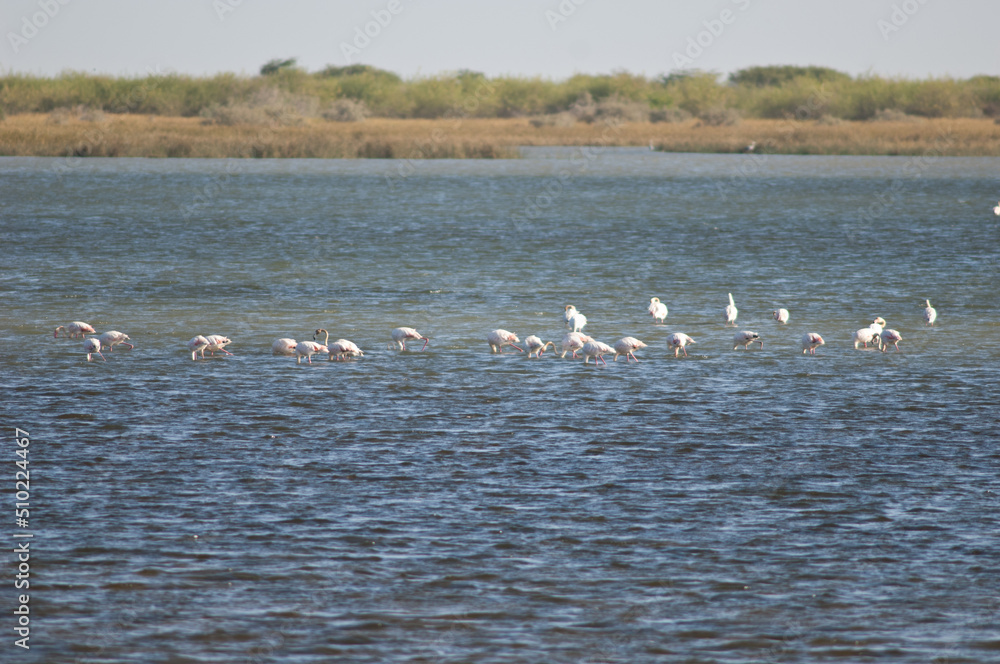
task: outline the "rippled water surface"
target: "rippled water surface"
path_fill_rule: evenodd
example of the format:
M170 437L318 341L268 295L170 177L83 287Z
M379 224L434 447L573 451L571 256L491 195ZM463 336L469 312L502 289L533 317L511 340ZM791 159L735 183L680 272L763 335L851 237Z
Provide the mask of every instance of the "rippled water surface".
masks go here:
M4 505L13 504L14 427L31 432L32 650L2 649L26 662L1000 662L1000 327L997 323L1000 160L669 155L637 150L534 150L514 161L0 160L3 415ZM647 342L637 363L585 364L556 356L491 355L484 335L495 327L560 341L563 307L571 303L589 317L587 332L608 344L628 334ZM310 339L319 326L359 344L367 354L357 361L301 363L269 354L274 338ZM80 340L53 339L55 326L77 320L128 333L136 346L88 363ZM903 336L898 353L853 348L850 335L879 315ZM764 348L734 351L722 312L731 291L739 308L739 327L760 332ZM185 344L195 334L231 336L231 355L192 361ZM432 338L426 350L388 351L389 331L407 325ZM13 642L13 554L6 554L3 635ZM695 338L689 357L675 358L664 341L675 330ZM653 295L670 307L665 325L656 325L644 309ZM814 356L802 355L799 338L816 331L827 341ZM940 312L933 329L921 319L926 297ZM792 312L785 327L770 318L778 306ZM9 508L2 532L20 534Z

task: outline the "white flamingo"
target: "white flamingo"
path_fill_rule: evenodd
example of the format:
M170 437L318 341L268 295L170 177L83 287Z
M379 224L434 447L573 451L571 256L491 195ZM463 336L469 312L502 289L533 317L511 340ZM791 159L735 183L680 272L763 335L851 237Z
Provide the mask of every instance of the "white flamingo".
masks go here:
M614 344L615 355L612 361L617 361L618 355L624 355L626 358L627 363L629 358L634 359L638 364L638 360L633 351L648 347L647 344L633 337L628 336L622 338Z
M998 205L993 208L994 214L1000 216L1000 201L998 201Z
M724 313L727 327L730 325L735 326L735 322L739 311L735 305L733 297L731 293L728 294L729 299L729 303L725 308Z
M647 309L648 313L653 316L654 320L659 323L663 323L668 314L668 309L666 305L660 301L658 297L651 297L649 305Z
M875 336L874 339L877 347L882 347L881 336L880 336L886 324L885 318L880 317L875 317L869 327L873 330Z
M924 316L925 324L928 325L933 326L937 316L936 308L935 310L930 304L929 299L925 300L926 306L924 312Z
M54 338L58 338L58 334L60 330L65 330L69 338L85 337L86 334L95 334L96 330L90 325L81 321L76 321L63 325L56 328L54 334Z
M392 330L391 334L393 342L397 345L399 350L406 350L404 342L408 339L424 340L425 342L421 350L425 349L429 341L429 337L423 336L413 328L409 327L398 327Z
M297 344L295 350L297 358L297 364L301 362L301 357L307 357L308 363L311 364L311 357L317 353L328 353L328 349L325 345L312 341L302 341Z
M338 339L333 343L328 345L329 359L345 360L352 357L358 357L364 355L363 351L352 341L345 339Z
M272 355L292 356L295 355L295 348L298 342L296 340L289 338L277 338L272 345Z
M581 350L585 343L592 341L592 338L579 332L568 332L563 338L561 342L562 352L561 357L564 358L567 352L572 351L572 358L575 359L577 351Z
M524 341L526 347L528 351L528 357L531 358L533 353L538 359L548 346L556 347L553 341L544 342L536 335L529 335Z
M788 323L789 317L789 313L787 309L781 308L777 310L772 312L772 317L778 322L784 324Z
M675 357L677 357L682 349L686 358L687 354L685 346L690 344L694 344L696 342L691 337L683 333L673 333L667 337L667 346L675 351Z
M588 322L586 316L578 312L571 316L567 322L567 327L571 328L571 331L576 332L581 332Z
M808 353L815 355L815 351L817 347L825 344L825 342L819 334L815 333L807 333L801 338L801 342L803 350L803 354Z
M119 331L111 330L101 334L99 339L102 346L108 346L109 352L113 351L113 345L120 344L127 346L130 350L134 348L134 346L130 341L130 336Z
M567 324L573 316L579 313L575 306L570 304L565 306L564 314L564 318Z
M882 343L882 351L885 352L889 344L892 344L897 352L899 351L898 344L902 339L902 338L899 332L893 329L885 329L880 335Z
M758 333L750 331L741 331L734 334L734 350L737 350L740 345L743 345L745 351L751 343L759 342L761 350L764 342L760 338Z
M91 361L93 353L97 353L101 358L102 360L106 361L106 359L100 351L101 347L101 341L95 338L88 338L83 342L84 349L87 353L87 361Z
M873 344L873 346L877 346L876 337L876 332L870 327L866 327L858 330L853 333L853 340L855 349L857 349L859 344L863 344L866 349L869 343Z
M515 345L521 341L516 334L502 329L495 329L487 334L487 339L493 353L502 353L502 346L509 345L523 353L523 349Z
M584 357L584 364L588 363L589 358L595 357L595 367L598 359L606 365L603 354L615 352L615 349L604 343L594 340L590 340L583 345L581 352Z
M197 335L190 340L187 344L187 346L191 352L192 360L197 360L196 356L199 352L203 360L205 350L209 345L209 341L205 336Z
M228 355L232 356L232 353L225 349L225 346L231 343L231 340L223 335L213 334L205 337L209 343L205 350L207 350L214 356L214 351L220 351Z

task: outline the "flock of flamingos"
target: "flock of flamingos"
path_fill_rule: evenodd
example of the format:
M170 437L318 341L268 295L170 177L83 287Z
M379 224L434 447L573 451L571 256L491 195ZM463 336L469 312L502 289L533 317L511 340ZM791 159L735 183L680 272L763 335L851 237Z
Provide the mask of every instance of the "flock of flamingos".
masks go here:
M605 364L604 355L614 353L613 362L622 356L638 362L634 352L648 345L632 336L624 337L611 346L582 333L588 319L572 305L566 305L564 315L568 331L561 341L562 357L571 352L574 359L581 353L585 364L592 358ZM365 354L353 341L339 339L330 344L327 329L316 329L311 341L297 341L290 338L279 338L272 343L273 355L295 356L298 364L304 357L310 364L313 354L327 354L329 360L345 360ZM60 331L70 338L82 338L88 362L95 353L106 362L102 349L107 348L110 353L117 344L134 348L128 335L116 330L106 331L96 338L86 336L97 332L86 322L76 321L55 328L54 336L58 339ZM898 331L885 328L886 320L877 316L870 325L853 332L854 347L871 345L885 352L890 345L899 350L898 343L903 339ZM196 335L187 344L192 360L204 357L207 350L212 356L216 351L232 355L225 347L232 341L222 335ZM517 335L507 330L496 329L486 334L492 353L502 353L505 345L524 353ZM404 351L408 340L424 341L421 351L426 347L430 339L411 327L399 327L392 330L388 347ZM676 332L667 336L667 345L677 358L682 350L687 357L686 346L696 342L685 333ZM529 357L539 358L550 345L555 350L554 342L543 342L537 335L530 335L524 341ZM764 344L758 333L746 329L733 334L734 351L741 346L745 349L754 343ZM809 332L801 337L802 352L815 355L816 348L826 343L820 334ZM647 311L658 323L663 323L668 315L667 306L656 297L652 297ZM735 327L738 311L731 293L724 312L725 325ZM936 311L926 299L925 325L933 325L937 317ZM782 325L789 320L789 310L782 308L772 312L772 317ZM325 335L321 344L318 340L319 335Z

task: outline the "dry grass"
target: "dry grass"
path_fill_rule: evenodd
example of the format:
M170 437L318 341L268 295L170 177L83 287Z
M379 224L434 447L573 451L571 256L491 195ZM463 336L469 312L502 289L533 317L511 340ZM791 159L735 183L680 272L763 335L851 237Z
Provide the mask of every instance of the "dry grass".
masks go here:
M55 124L42 114L9 115L0 125L0 155L43 156L193 157L406 158L516 158L518 146L647 146L651 140L658 150L693 152L738 152L755 140L758 152L800 154L852 154L1000 156L1000 127L990 119L938 119L921 122L847 122L835 124L814 121L746 120L734 126L706 126L695 119L672 123L637 122L620 125L576 123L568 126L532 124L529 118L499 119L446 119L430 120L373 118L361 123L342 123L313 118L293 126L247 125L204 125L199 118L106 114L100 123L74 116Z

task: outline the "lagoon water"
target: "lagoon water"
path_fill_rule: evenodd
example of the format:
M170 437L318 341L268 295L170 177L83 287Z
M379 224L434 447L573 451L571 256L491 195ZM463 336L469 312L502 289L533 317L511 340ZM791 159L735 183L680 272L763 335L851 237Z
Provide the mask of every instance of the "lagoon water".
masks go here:
M16 662L1000 662L1000 275L1000 223L990 210L1000 195L1000 159L661 154L642 150L538 149L512 161L0 160L3 415L4 505L14 503L15 426L30 433L31 525L21 531L8 508L3 533L31 534L31 650L13 648L14 564L4 565L3 651ZM491 355L484 335L497 327L560 341L563 306L571 303L589 317L588 333L608 344L628 334L648 342L637 363L588 364L555 356ZM367 353L360 361L301 363L269 354L275 337L309 339L318 326L358 343ZM80 340L52 339L55 326L77 320L128 333L135 345L88 364ZM899 353L853 349L850 334L879 315L902 334ZM739 328L760 332L764 348L734 351L721 314L731 291L739 308ZM233 354L192 362L185 341L211 332L231 336ZM425 351L387 351L390 329L406 325L432 337ZM664 341L675 330L695 338L688 357L673 358ZM665 325L656 325L644 309L654 294L670 307ZM827 341L814 356L802 355L798 338L816 331ZM922 323L926 297L939 309L935 328ZM787 326L770 319L778 306L792 312Z

